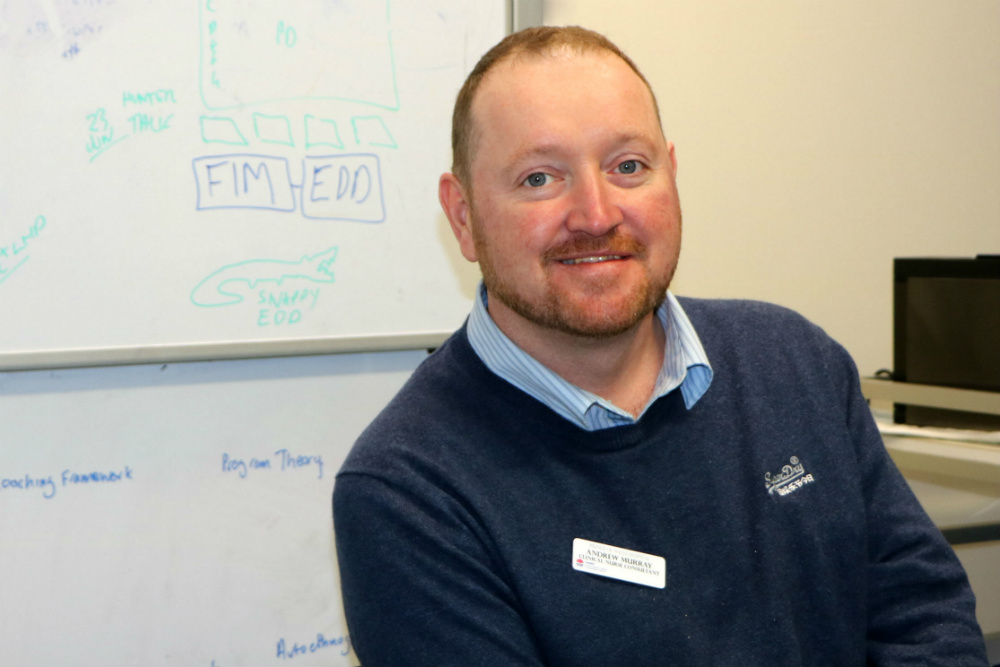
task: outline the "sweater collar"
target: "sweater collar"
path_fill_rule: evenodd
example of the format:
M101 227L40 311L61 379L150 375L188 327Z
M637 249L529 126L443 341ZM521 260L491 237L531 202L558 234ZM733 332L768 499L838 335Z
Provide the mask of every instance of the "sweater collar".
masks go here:
M567 381L527 354L502 332L488 313L488 294L481 283L468 322L468 340L474 352L492 372L538 400L563 417L584 429L590 431L636 423L655 401L679 388L689 410L708 389L712 379L712 370L706 354L694 328L677 299L668 291L664 302L655 313L666 334L664 357L652 398L637 419L610 402Z

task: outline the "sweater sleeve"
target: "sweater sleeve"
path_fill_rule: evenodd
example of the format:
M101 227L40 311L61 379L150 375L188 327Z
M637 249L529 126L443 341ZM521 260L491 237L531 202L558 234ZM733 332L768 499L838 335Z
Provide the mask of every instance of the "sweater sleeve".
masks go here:
M868 615L867 651L869 665L987 665L983 636L975 617L975 600L965 573L952 548L926 514L888 454L863 396L853 363L847 359L848 423L858 456L867 511L868 555L867 581Z
M463 506L438 489L396 485L365 474L344 474L337 479L334 495L334 518L343 600L352 644L364 667L391 665L542 665L533 635L518 610L517 598L497 574L490 551Z

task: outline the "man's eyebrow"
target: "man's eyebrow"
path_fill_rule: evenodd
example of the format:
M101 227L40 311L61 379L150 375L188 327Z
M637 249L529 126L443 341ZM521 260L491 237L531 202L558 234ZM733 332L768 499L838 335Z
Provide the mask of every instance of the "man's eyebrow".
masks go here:
M522 163L533 159L550 157L564 152L564 150L554 143L544 143L542 144L535 144L514 153L510 160L511 169Z
M643 132L624 132L618 134L612 144L619 147L631 144L641 144L651 149L655 148L657 144L656 137L651 136L647 133Z

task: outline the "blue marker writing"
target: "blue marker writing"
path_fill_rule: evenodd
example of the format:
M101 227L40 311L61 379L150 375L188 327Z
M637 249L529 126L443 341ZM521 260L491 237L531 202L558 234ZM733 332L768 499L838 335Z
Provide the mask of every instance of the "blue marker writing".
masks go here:
M36 488L41 489L43 497L50 500L56 493L56 486L51 476L45 477L33 477L26 474L22 477L0 479L0 489L11 489L28 490Z
M279 639L276 646L276 658L283 659L292 659L299 655L305 655L308 653L314 653L320 650L333 647L340 647L340 655L346 656L351 652L349 636L347 635L327 639L322 633L318 633L315 641L305 644L301 644L294 642L289 648L284 638Z
M312 456L302 455L294 456L286 449L282 449L275 452L275 456L279 456L281 460L281 470L303 467L314 465L318 465L318 478L322 479L323 475L323 464L322 457L317 455Z

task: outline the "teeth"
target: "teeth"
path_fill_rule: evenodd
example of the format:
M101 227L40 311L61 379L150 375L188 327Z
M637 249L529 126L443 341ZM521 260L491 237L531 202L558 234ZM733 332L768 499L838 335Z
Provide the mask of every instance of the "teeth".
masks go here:
M578 258L579 259L562 260L562 264L572 265L584 263L595 263L607 261L617 260L621 259L621 256L615 255L610 255L606 256L601 256Z

